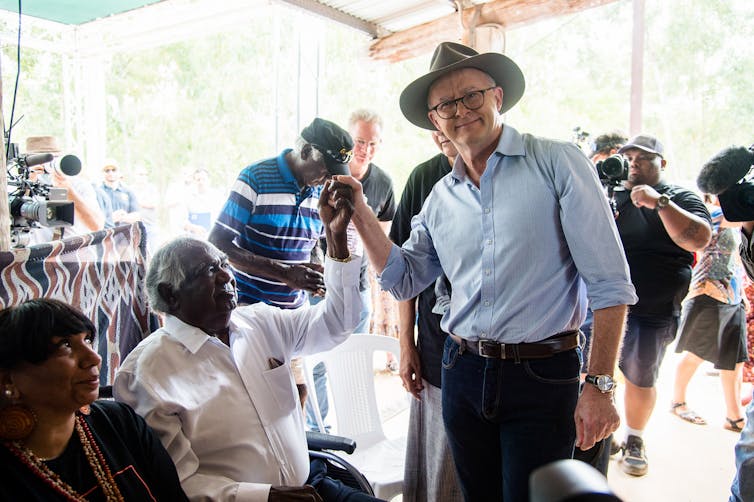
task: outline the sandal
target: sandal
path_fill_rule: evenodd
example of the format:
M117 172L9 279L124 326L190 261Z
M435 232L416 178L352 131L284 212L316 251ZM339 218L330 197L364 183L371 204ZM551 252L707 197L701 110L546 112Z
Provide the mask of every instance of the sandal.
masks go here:
M744 422L745 418L740 418L736 420L731 419L726 417L726 423L724 424L724 428L731 431L739 433L744 429L740 424L740 423Z
M680 411L679 408L686 408L687 405L686 402L672 402L671 405L670 412L675 415L684 420L690 423L698 425L706 425L707 423L705 419L692 410L688 409L684 411Z

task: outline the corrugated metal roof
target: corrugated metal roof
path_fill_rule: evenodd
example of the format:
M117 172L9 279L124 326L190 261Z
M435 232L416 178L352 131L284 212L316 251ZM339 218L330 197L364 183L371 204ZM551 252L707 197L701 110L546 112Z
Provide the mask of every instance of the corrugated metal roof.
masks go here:
M369 0L354 0L348 1L336 0L334 1L320 1L319 3L325 4L353 16L367 21L379 26L387 32L397 32L430 21L455 12L455 4L449 0L389 0L376 2Z
M467 8L475 5L487 3L491 0L384 0L380 1L368 0L277 0L284 3L291 4L340 22L369 33L374 37L381 37L439 19L457 12L457 5Z

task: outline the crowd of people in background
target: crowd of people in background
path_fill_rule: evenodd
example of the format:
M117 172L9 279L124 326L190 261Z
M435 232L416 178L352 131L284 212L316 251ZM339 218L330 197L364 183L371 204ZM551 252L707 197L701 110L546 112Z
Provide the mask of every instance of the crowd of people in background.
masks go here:
M438 45L428 72L406 86L399 100L404 117L430 135L439 152L413 169L400 198L396 197L389 169L375 165L386 125L372 109L354 109L345 128L319 117L302 129L295 144L241 169L232 187L213 186L206 168L190 168L161 195L142 167L103 161L96 183L38 169L75 202L76 224L38 233L32 243L142 222L151 254L146 284L153 309L163 315L163 326L125 357L114 384L116 404L95 405L99 360L90 347L95 328L72 308L53 302L34 302L0 312L10 342L0 342L0 374L4 400L36 411L34 431L0 429L6 447L1 449L22 484L42 493L41 479L57 479L50 488L68 496L100 488L108 497L154 489L158 474L173 501L188 498L300 500L375 500L325 476L323 466L305 457L304 426L315 427L306 394L316 391L321 419L327 416L326 367L314 368L315 389L306 389L299 357L331 348L353 333L381 333L400 338L400 363L390 354L386 362L412 396L403 496L406 501L529 500L529 474L546 463L575 456L606 474L610 455L618 455L622 471L641 477L651 468L643 436L656 405L658 372L671 343L680 354L669 411L694 425L708 425L685 397L695 371L706 360L720 373L724 428L743 435L737 450L738 472L731 501L753 497L754 428L742 408L749 401L754 330L754 291L738 252L752 228L726 220L716 197L666 182L665 173L672 165L661 139L645 133L629 138L618 132L598 136L585 153L576 144L520 133L501 118L524 95L524 74L511 58L448 42ZM47 316L34 352L23 348L18 340L31 314ZM85 392L62 391L33 368L44 366L85 387ZM54 137L28 138L27 153L62 153ZM115 419L143 439L138 445L121 444L107 426ZM35 379L66 398L50 407L31 388ZM605 176L600 165L618 153L622 172ZM624 387L623 417L614 403L618 367ZM66 458L95 472L82 479L58 458ZM71 437L80 437L82 453L67 446ZM620 442L611 437L621 422L626 435ZM24 490L18 483L0 490L16 495ZM136 475L120 476L125 465Z

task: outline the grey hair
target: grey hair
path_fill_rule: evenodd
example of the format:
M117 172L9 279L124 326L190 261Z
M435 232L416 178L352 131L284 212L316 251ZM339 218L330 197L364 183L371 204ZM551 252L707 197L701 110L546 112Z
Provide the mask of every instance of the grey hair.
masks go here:
M303 148L310 143L302 137L299 136L296 140L291 152L290 152L292 156L295 163L300 164L302 161L301 153ZM311 148L310 159L315 162L324 162L324 158L322 153L316 148Z
M151 307L158 312L169 313L169 306L158 290L159 284L166 284L173 290L178 290L186 279L191 265L183 259L183 250L195 248L203 248L213 255L219 255L223 253L209 242L190 237L178 237L161 247L153 256L146 277L146 287Z
M358 109L351 113L349 120L349 128L353 127L357 122L362 121L368 123L373 123L377 125L383 130L383 121L380 115L376 112L370 109L362 108L363 109Z

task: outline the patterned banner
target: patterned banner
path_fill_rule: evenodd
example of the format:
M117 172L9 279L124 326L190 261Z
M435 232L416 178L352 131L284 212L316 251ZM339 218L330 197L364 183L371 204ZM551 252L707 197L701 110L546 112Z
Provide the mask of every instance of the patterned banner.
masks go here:
M15 305L32 298L56 298L78 308L93 321L98 330L98 352L102 358L101 385L110 385L121 360L155 327L154 317L149 315L145 285L146 267L146 244L144 227L141 222L10 251L0 252L0 307Z

